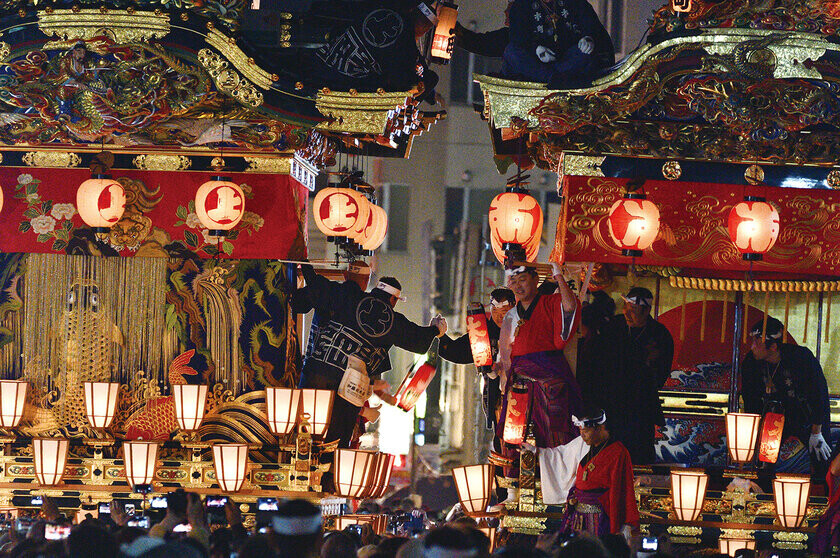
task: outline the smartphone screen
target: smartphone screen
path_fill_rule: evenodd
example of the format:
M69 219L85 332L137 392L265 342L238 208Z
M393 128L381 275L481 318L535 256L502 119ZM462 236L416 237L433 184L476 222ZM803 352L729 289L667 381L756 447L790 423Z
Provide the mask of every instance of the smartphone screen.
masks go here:
M173 529L173 532L178 533L189 533L191 530L191 525L187 524L178 524L180 525L176 525Z
M68 525L59 525L50 523L45 526L45 540L58 540L66 538L69 536L71 527Z
M99 514L110 514L110 503L100 503L99 506Z
M131 516L135 514L135 504L131 503L127 503L124 507L125 511L128 516Z
M658 550L658 539L655 537L643 537L642 542L642 550L649 550L654 551Z
M31 498L30 505L34 506L38 506L43 505L43 498L40 496L35 496Z
M223 508L226 504L229 498L225 496L208 496L205 502L207 507Z
M156 509L163 509L167 508L167 504L166 497L162 496L156 496L150 499L150 507Z
M147 529L150 528L150 518L146 516L137 516L132 519L127 521L127 525L130 526L138 527Z
M278 511L278 502L276 498L257 498L258 505L257 507L258 511Z

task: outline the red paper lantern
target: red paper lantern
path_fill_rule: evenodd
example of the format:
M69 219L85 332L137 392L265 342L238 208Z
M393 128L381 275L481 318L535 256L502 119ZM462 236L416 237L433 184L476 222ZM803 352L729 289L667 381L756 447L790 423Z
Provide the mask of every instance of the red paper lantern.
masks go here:
M400 385L395 395L398 406L405 411L412 410L417 401L431 382L436 372L435 367L428 363L420 361L406 376Z
M759 447L759 460L768 463L776 463L780 450L785 419L783 414L769 412L764 415Z
M514 384L509 392L503 434L503 440L507 443L514 445L521 445L525 438L526 431L530 407L530 393L528 387L520 384Z
M473 360L475 365L480 372L485 372L489 371L492 365L492 352L486 316L483 306L473 302L467 312L467 329Z
M360 228L362 222L367 224L371 205L367 198L358 191L347 188L337 188L329 187L318 192L313 203L313 213L316 225L327 238L334 241L336 237L346 237L356 240L356 229Z
M76 203L78 212L82 220L97 233L105 233L120 220L125 210L126 198L124 187L108 175L102 174L96 174L81 184L78 189Z
M195 212L202 225L209 230L210 236L224 236L239 223L244 215L245 198L244 193L240 186L232 181L229 177L213 176L210 180L202 184L197 190L195 200Z
M624 256L640 257L645 249L649 248L657 236L659 231L660 215L657 206L646 198L645 193L633 192L625 194L623 198L615 202L610 209L608 220L609 233L616 245L621 249Z
M727 226L730 238L742 255L744 260L753 261L761 260L763 254L768 252L773 246L778 238L780 227L780 217L778 211L762 197L747 196L744 201L737 204L733 207L729 214Z
M497 258L500 262L504 263L504 256L500 253L512 250L524 250L526 261L535 261L543 228L543 213L536 199L529 195L526 190L516 187L511 187L505 192L498 195L492 200L489 210L489 224L491 231L491 245Z

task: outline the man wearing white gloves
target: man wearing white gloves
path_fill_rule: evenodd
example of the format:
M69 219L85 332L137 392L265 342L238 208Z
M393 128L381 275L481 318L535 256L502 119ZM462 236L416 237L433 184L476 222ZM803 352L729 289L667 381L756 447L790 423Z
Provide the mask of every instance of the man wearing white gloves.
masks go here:
M819 362L807 347L784 343L784 326L779 320L768 316L765 327L764 320L759 320L750 331L751 337L751 349L741 365L743 399L746 412L763 414L771 407L781 408L784 419L782 444L775 470L779 472L806 473L813 472L824 475L825 465L831 454L829 430L829 400L826 380Z

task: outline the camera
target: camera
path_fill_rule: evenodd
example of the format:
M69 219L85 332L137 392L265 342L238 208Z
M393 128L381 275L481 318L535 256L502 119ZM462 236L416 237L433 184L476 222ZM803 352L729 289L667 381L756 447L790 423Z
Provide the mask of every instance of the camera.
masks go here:
M132 503L128 503L124 505L124 509L125 513L129 516L133 516L134 515L136 510L135 506L136 505Z
M205 505L207 509L207 518L209 523L215 525L223 525L227 523L225 511L224 509L228 501L228 497L224 496L208 496L205 501Z
M354 525L349 525L347 528L351 530L360 536L362 535L363 529L363 525L359 524L352 524Z
M646 551L658 551L658 539L655 537L642 537L642 549Z

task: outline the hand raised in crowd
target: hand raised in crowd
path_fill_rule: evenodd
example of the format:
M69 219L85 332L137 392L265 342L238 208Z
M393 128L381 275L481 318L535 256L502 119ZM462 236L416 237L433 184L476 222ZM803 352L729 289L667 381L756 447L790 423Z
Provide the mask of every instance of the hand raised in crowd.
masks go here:
M41 515L46 521L51 522L55 522L59 519L60 513L57 505L54 499L50 497L44 496L41 507Z
M186 514L189 524L194 527L198 526L207 527L205 508L199 495L194 493L188 492L187 495L187 505Z
M438 337L442 337L446 332L448 328L447 323L445 318L439 314L432 318L429 325L437 327L439 331Z
M241 512L238 506L230 499L228 499L224 507L225 515L229 526L233 527L237 525L243 524Z
M110 504L110 516L113 522L117 525L121 527L126 525L129 518L124 508L123 504L116 500L112 500Z

